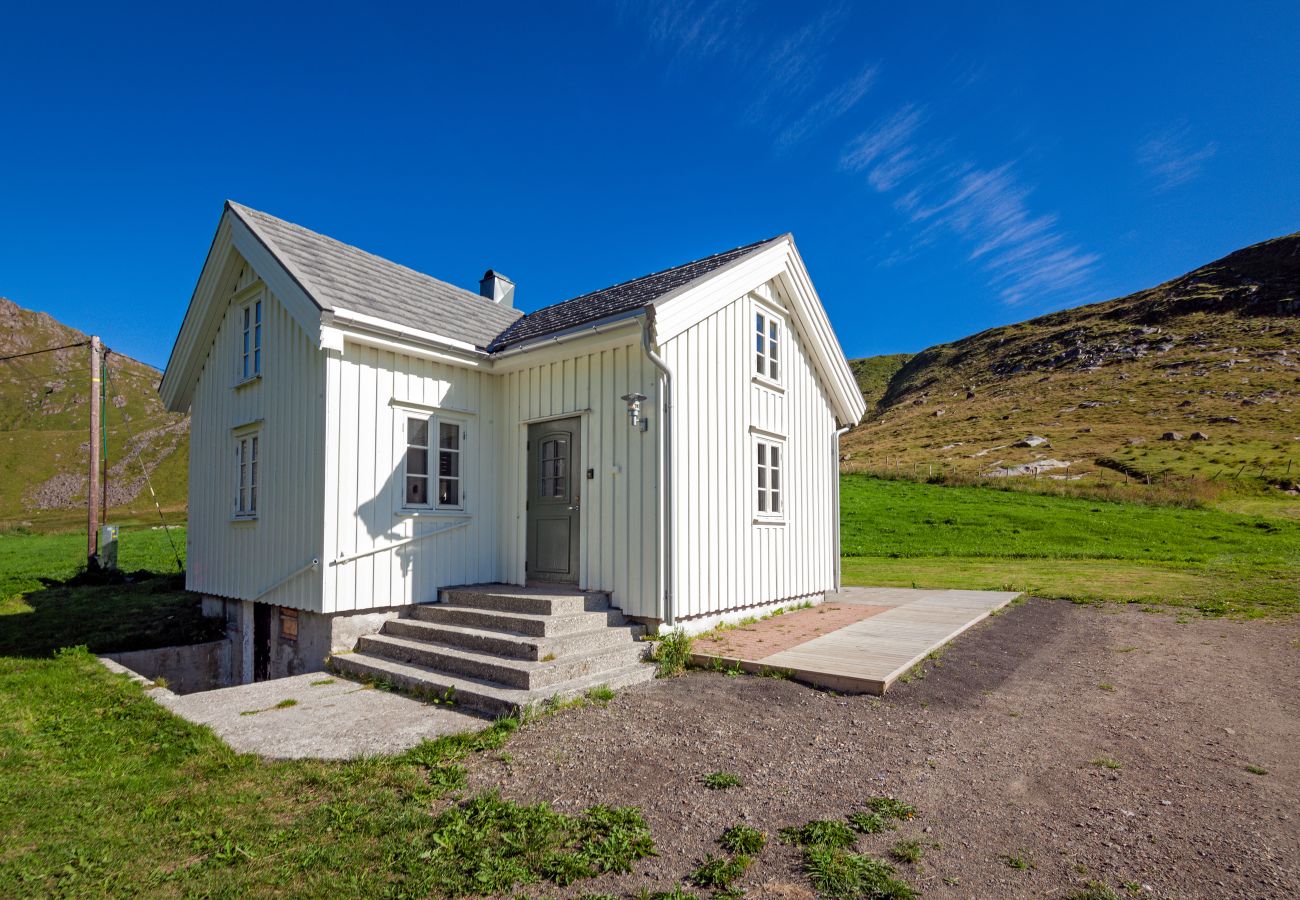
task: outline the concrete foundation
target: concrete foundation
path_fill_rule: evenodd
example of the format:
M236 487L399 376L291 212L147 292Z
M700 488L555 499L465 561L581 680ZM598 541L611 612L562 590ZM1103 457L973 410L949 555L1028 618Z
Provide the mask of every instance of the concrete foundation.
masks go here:
M164 682L167 689L177 694L200 692L228 686L236 683L233 664L234 646L228 639L201 644L105 654L107 658L153 682Z

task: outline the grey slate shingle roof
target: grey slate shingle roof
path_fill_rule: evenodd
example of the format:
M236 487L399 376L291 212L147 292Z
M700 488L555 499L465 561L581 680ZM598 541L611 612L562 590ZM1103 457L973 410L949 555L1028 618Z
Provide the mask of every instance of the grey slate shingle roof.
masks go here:
M637 278L539 309L525 316L518 310L503 307L481 296L302 227L228 200L227 205L282 263L321 310L346 310L470 343L479 348L495 351L640 308L779 240L785 235L760 241Z
M488 350L497 351L519 343L538 338L639 308L706 275L710 274L780 239L781 235L640 277L536 310L511 324L489 346Z
M518 310L507 308L463 289L259 211L228 201L228 205L279 260L288 268L314 302L324 310L347 310L463 341L484 349L522 314Z

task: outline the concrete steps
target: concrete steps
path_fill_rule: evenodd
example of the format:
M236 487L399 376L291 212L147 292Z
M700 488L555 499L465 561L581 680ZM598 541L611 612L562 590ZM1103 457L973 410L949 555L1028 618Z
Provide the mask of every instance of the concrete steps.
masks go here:
M459 704L501 716L554 697L572 697L600 685L619 688L654 678L654 668L645 663L649 646L640 641L644 627L631 624L616 610L610 609L608 594L564 589L487 585L443 590L441 603L413 607L410 617L388 621L378 634L361 637L353 653L334 655L330 664L340 674L383 682L416 695L438 698L450 696Z

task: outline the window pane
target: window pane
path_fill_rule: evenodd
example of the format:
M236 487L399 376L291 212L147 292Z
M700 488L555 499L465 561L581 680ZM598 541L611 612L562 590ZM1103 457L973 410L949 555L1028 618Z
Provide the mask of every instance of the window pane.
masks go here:
M428 424L426 420L412 418L407 420L408 430L408 444L415 446L428 447Z
M760 488L757 495L758 512L765 512L767 508L766 505L766 491Z
M767 446L761 442L757 444L757 458L759 466L762 467L766 465L766 454Z
M771 467L774 469L779 467L780 463L780 447L773 445L770 450Z
M406 503L409 505L420 505L427 504L428 500L427 489L427 478L423 476L412 476L408 475L406 479Z
M459 449L460 445L460 426L455 424L445 423L439 423L439 447L446 449Z
M777 360L771 359L769 366L769 377L775 380L779 379L779 372Z
M257 512L257 488L255 484L249 489L249 499L248 512L253 513Z
M438 505L458 505L460 501L459 492L459 479L451 478L441 478L438 482Z
M261 370L261 351L259 349L254 351L253 374L260 374Z
M255 303L255 321L260 325L262 318L262 303L260 300Z
M761 359L763 356L765 348L765 341L762 333L760 332L755 335L757 356Z
M770 492L770 511L775 513L780 511L780 496L778 491L774 490Z
M452 451L439 451L439 476L459 477L459 453Z
M756 313L755 318L756 326L756 330L760 336L765 333L764 316L760 313Z
M778 323L774 320L769 323L769 329L768 331L771 342L774 343L778 340Z
M411 447L407 452L406 470L409 475L428 475L428 450L421 448Z
M770 487L774 495L780 487L780 474L778 469L772 468L770 471Z

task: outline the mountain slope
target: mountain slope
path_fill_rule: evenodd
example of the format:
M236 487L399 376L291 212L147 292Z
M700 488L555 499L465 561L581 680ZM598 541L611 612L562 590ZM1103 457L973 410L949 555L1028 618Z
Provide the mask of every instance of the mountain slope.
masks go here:
M916 354L892 376L874 413L844 440L854 468L917 467L1000 474L1015 466L1070 463L1070 475L1094 471L1098 465L1140 476L1179 475L1210 478L1239 474L1280 482L1300 476L1300 424L1300 233L1253 245L1161 285L1115 300L1075 308L987 331ZM1031 434L1047 439L1038 447L1012 446ZM1161 440L1171 430L1185 440ZM1209 439L1187 440L1196 431Z
M41 528L80 523L85 508L89 402L88 347L82 346L0 363L0 524L30 524ZM188 418L165 411L155 391L160 372L130 358L110 353L106 363L109 397L107 405L110 521L157 520L141 466L148 470L164 510L183 512L186 501L186 468L188 453ZM88 337L42 313L30 311L0 297L0 356L81 342Z

